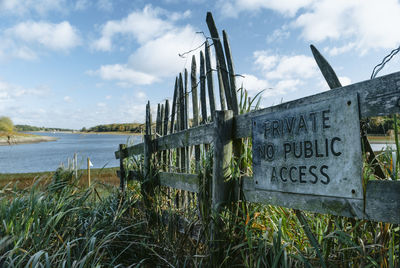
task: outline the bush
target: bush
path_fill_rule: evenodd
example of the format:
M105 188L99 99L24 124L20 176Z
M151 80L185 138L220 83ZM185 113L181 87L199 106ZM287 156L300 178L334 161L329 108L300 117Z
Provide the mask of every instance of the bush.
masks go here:
M7 132L13 132L14 126L13 122L12 121L9 117L2 116L1 118L0 116L0 131Z

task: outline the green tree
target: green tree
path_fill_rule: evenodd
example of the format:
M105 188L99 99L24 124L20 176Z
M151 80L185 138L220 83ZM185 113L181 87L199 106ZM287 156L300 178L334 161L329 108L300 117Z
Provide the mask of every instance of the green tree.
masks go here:
M14 126L14 125L12 121L9 117L2 116L1 118L0 116L0 131L5 132L13 132Z

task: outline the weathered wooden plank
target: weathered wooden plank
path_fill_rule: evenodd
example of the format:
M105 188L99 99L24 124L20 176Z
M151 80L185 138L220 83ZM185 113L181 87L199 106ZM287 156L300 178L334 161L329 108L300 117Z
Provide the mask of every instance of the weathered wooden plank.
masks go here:
M141 144L136 144L132 146L126 148L122 150L122 158L130 157L131 156L136 155L143 154L144 147L143 143L139 143ZM120 159L121 155L120 151L116 151L115 153L115 157L116 159Z
M229 193L227 188L227 184L224 178L228 178L230 175L230 167L232 156L232 143L233 113L230 109L225 111L216 111L214 123L213 122L214 129L213 146L214 144L213 159L212 201L212 206L215 211L219 211L221 209L221 205L228 200Z
M223 35L223 41L225 52L226 59L229 73L230 84L230 88L232 100L232 109L235 116L239 113L236 90L236 83L235 79L236 79L234 70L234 66L230 47L228 37L225 31L225 30L222 31Z
M202 51L200 51L200 96L201 112L202 116L201 123L204 124L207 120L207 111L206 98L205 79L206 78L205 73L205 67L204 56Z
M170 133L173 133L174 131L175 116L176 110L176 106L178 94L178 78L176 77L174 89L173 98L171 113L171 120L170 129Z
M221 71L222 83L223 84L228 108L230 110L232 110L232 99L230 87L227 67L225 61L224 54L222 46L216 26L212 16L211 12L208 12L207 15L206 20L211 36L212 37L216 55L217 65L217 69Z
M162 123L161 120L161 106L159 102L157 106L156 123L156 129L155 133L156 137L160 136L161 134L161 130L160 128Z
M164 123L163 132L163 136L169 135L168 134L168 130L169 112L169 103L168 98L165 102L164 116L164 120L163 125ZM167 150L163 152L163 159L164 169L167 170L168 170L169 166L169 159L168 159L170 154L169 150Z
M168 186L176 189L188 191L198 193L199 189L199 179L197 174L179 173L161 172L157 175L159 176L160 185L164 186Z
M216 109L215 106L214 88L213 81L213 71L211 67L210 48L210 47L207 40L205 42L205 56L206 72L207 84L209 100L211 116L211 121L213 121L213 117Z
M146 106L146 117L145 121L146 127L146 135L151 135L152 133L151 127L152 123L151 114L150 106L150 102L148 100L148 104Z
M198 107L199 109L198 100L197 88L196 69L196 62L194 54L192 58L191 73L192 100L193 112L193 126L191 127L197 127L199 124L199 112ZM198 172L200 167L200 147L199 145L195 145L195 167L196 172Z
M189 101L188 84L188 72L186 68L185 67L184 74L184 111L184 129L190 128L189 127L189 113L188 109L189 105Z
M313 195L308 195L269 191L256 190L254 183L252 178L248 177L243 179L243 190L246 201L266 204L320 213L325 214L331 214L339 216L395 223L400 223L400 181L369 181L366 187L366 192L365 213L364 210L364 199L354 199L330 197L324 197Z
M151 132L151 126L152 122L151 115L150 103L149 101L146 107L146 135L144 135L144 177L147 179L150 175L151 155L152 155L151 146L151 141L152 137Z
M221 71L219 67L219 65L217 62L217 73L219 88L219 94L220 100L221 110L226 110L226 106L225 93L224 93L225 91L222 80Z
M247 137L251 136L251 118L257 115L280 111L290 108L310 103L318 102L322 100L338 96L346 96L356 92L359 97L360 114L362 118L373 116L382 116L396 113L400 113L400 72L396 72L388 75L338 88L285 103L269 107L234 117L235 122L234 137L239 138Z
M331 89L335 88L342 87L342 86L336 74L333 69L329 63L316 48L312 45L310 45L311 50L315 60L316 60L318 66L326 81ZM385 178L385 174L378 163L374 152L367 138L367 137L363 122L360 126L363 147L365 151L369 153L368 158L368 162L373 166L375 175L383 179Z
M342 86L336 74L331 66L328 62L316 48L312 45L310 45L311 50L315 60L325 79L331 89L335 88L342 87Z
M185 101L186 98L184 92L183 80L182 73L180 73L179 76L179 89L180 109L180 131L185 130L186 123L185 122L185 116L186 112ZM187 171L186 170L186 148L182 147L180 150L180 170L183 172Z
M231 171L230 167L232 159L232 143L233 113L230 109L225 111L216 111L214 121L214 139L213 143L214 147L213 154L212 190L212 200L211 204L213 213L220 213L229 200L231 194L229 184L224 180L230 176ZM211 223L211 241L212 254L211 258L214 265L221 256L221 233L223 224L220 217L216 217Z
M365 210L366 218L371 220L378 221L390 222L395 223L400 223L400 181L376 180L378 181L368 181L366 189L366 199Z
M184 96L185 94L184 103L184 119L185 117L184 124L184 129L188 129L189 127L189 101L188 82L188 72L186 68L185 67L184 74ZM190 160L189 147L185 147L185 169L188 173L190 166Z
M212 124L205 124L175 133L164 136L157 139L153 140L153 144L152 147L154 151L158 150L162 150L171 149L204 144L210 144L213 140L213 131Z

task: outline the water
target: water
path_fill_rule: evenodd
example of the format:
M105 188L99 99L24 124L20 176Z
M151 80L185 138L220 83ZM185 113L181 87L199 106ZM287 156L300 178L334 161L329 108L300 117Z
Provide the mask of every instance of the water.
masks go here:
M94 168L111 167L119 166L119 160L115 159L114 152L118 150L119 144L126 144L129 138L129 144L135 144L141 141L141 136L97 134L83 134L61 133L35 133L33 134L57 137L58 141L45 142L30 144L25 144L6 146L0 146L0 173L23 173L32 172L53 171L57 169L61 163L67 164L68 158L73 158L75 152L78 154L78 166L82 168L87 168L87 157L90 158Z
M374 152L378 152L388 150L396 150L396 145L393 143L388 143L386 144L371 144L371 147Z

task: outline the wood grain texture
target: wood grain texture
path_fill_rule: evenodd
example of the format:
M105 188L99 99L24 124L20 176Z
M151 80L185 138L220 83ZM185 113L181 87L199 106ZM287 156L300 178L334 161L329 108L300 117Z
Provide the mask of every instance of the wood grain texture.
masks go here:
M320 70L326 81L331 89L342 87L342 86L336 74L333 69L329 63L316 48L312 45L310 45L311 50L314 57ZM362 143L364 150L369 153L368 160L367 158L368 162L373 166L375 175L383 179L386 177L377 160L375 154L367 138L365 128L365 124L361 123L360 126L361 131Z
M219 89L219 94L220 100L221 110L226 110L226 106L225 93L224 84L223 86L221 71L219 67L219 65L217 62L217 73Z
M215 25L211 12L207 12L206 22L208 27L212 38L215 50L216 56L216 60L218 64L217 67L221 72L222 83L223 85L226 99L228 108L228 110L232 110L232 99L230 86L227 66L226 65L224 54L220 38L219 37L218 31Z
M173 97L172 107L171 112L171 118L170 129L170 133L173 133L174 131L175 117L176 111L176 107L178 95L178 79L176 76L175 83Z
M227 65L229 73L230 87L232 102L232 110L235 116L239 113L238 103L237 100L235 75L234 68L233 60L230 47L228 38L227 34L224 29L222 32L223 34L223 42L225 51L225 55L227 63Z
M200 51L200 94L201 114L201 123L204 124L207 120L207 114L206 95L206 86L205 79L206 81L205 71L205 67L204 56L202 51Z
M126 148L121 151L116 151L115 153L115 157L116 159L120 159L122 154L122 158L130 157L130 156L143 154L144 152L144 145L143 143L139 143L139 144L134 145Z
M197 127L199 124L199 109L198 111L199 106L198 101L197 87L196 70L197 72L195 56L193 55L192 59L191 72L192 101L193 111L193 126L191 127ZM200 167L200 147L199 145L195 145L195 171L198 172Z
M198 193L199 189L199 181L198 176L197 174L177 173L163 172L161 172L158 174L160 185L165 186L171 187L176 189L188 191Z
M207 40L205 42L205 58L206 70L207 84L209 100L211 117L211 121L213 121L214 114L216 109L215 106L214 86L213 83L213 71L211 67L210 48L210 47Z
M396 72L388 75L365 81L334 89L317 94L295 100L255 111L246 114L235 116L234 120L235 122L234 137L237 138L250 137L252 128L251 123L251 118L254 116L266 113L276 112L309 103L318 102L322 100L339 96L345 96L353 93L357 93L359 97L360 112L361 118L364 118L372 116L382 116L396 113L400 113L400 107L398 103L400 96L400 72Z
M214 211L220 211L222 205L228 201L229 193L228 185L225 180L230 176L230 166L232 158L232 143L233 113L230 109L225 111L216 111L214 123L214 139L213 143L214 147L213 156L213 168L212 191L212 207Z
M213 131L212 124L205 124L175 133L153 140L152 145L153 150L162 150L178 148L189 146L205 144L210 144L213 140Z
M324 77L330 88L331 89L335 88L342 87L342 86L336 74L331 66L328 62L316 48L312 45L310 45L311 50L315 60L321 72Z
M355 199L328 197L313 195L308 195L269 191L256 190L252 177L247 177L243 179L243 190L246 201L272 205L326 214L378 221L396 223L400 223L400 181L369 181L366 188L366 201L364 210L364 199Z

